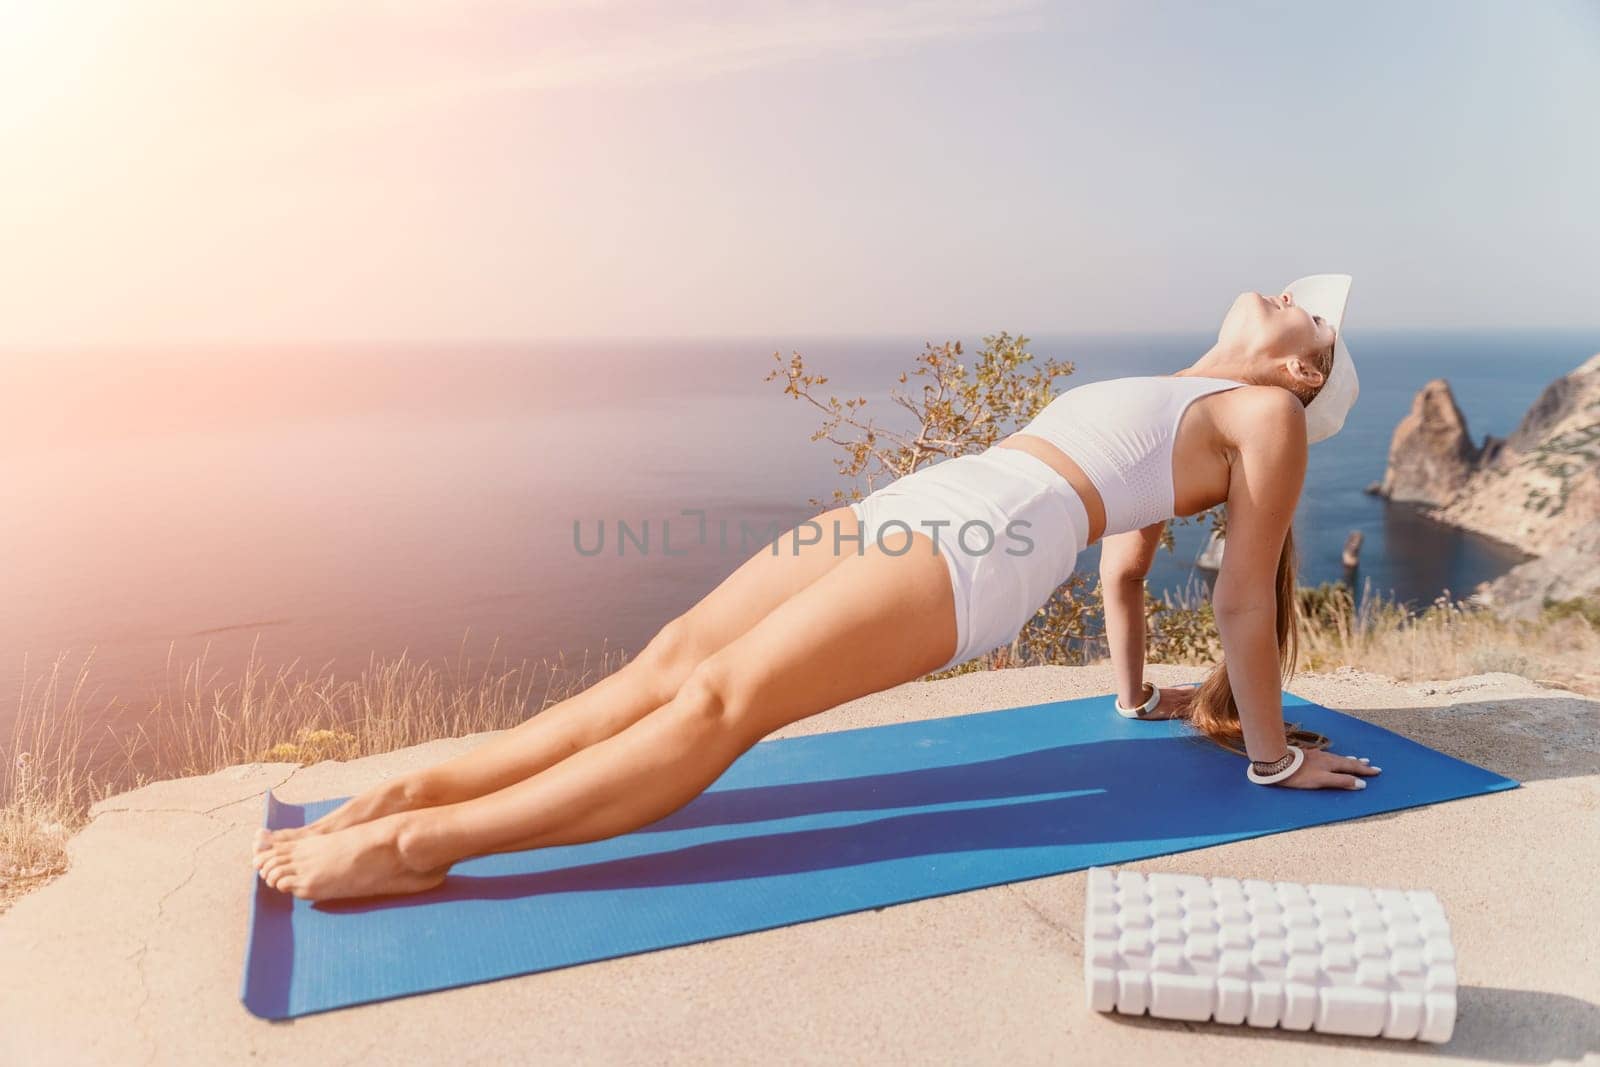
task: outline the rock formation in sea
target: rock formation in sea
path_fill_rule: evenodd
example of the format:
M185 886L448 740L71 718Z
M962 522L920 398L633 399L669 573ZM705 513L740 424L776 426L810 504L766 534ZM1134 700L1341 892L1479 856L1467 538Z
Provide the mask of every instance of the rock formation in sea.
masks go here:
M1548 385L1510 436L1474 447L1446 382L1434 379L1419 392L1411 412L1397 426L1380 492L1391 499L1418 501L1432 506L1432 518L1504 541L1537 557L1478 590L1477 598L1513 614L1536 614L1545 601L1600 594L1600 354Z
M1446 380L1440 378L1429 381L1415 397L1411 410L1399 423L1392 438L1386 472L1376 492L1392 500L1440 506L1454 499L1478 467L1482 450L1472 442L1465 419Z

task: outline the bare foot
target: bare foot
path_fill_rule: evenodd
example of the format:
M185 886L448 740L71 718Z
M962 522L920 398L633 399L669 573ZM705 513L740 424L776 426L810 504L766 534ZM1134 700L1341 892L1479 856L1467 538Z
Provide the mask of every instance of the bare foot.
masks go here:
M271 888L311 900L417 893L438 886L448 874L449 865L422 871L409 864L399 842L404 813L334 831L306 836L273 845L257 854L252 863Z
M415 803L407 799L405 778L396 778L380 784L352 798L334 810L305 826L273 830L261 829L256 831L253 850L257 856L274 846L307 837L331 833L417 807Z

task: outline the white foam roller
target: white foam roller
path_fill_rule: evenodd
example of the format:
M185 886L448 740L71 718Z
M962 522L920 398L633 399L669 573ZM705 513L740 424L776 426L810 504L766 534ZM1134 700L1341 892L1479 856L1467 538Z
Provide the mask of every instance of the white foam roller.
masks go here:
M1228 879L1095 868L1089 872L1086 912L1085 977L1089 1002L1094 1010L1180 1019L1442 1043L1450 1039L1456 1016L1456 955L1443 907L1432 892Z

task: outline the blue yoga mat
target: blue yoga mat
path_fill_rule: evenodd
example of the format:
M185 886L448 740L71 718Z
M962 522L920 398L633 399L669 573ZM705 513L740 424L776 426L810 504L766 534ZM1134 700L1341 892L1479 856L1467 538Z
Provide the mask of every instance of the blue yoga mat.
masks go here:
M272 890L251 873L253 902L241 997L252 1014L277 1019L638 953L1101 865L1113 864L1516 787L1517 783L1369 724L1285 694L1286 717L1334 738L1335 751L1369 757L1385 771L1362 792L1265 789L1246 782L1241 760L1200 739L1180 723L1130 721L1113 714L1106 696L761 742L740 757L707 791L682 809L641 830L604 841L474 858L457 864L442 885L424 894L312 904ZM293 806L267 794L267 827L301 826L336 807L344 797ZM1332 861L1306 878L1337 880L1341 872Z

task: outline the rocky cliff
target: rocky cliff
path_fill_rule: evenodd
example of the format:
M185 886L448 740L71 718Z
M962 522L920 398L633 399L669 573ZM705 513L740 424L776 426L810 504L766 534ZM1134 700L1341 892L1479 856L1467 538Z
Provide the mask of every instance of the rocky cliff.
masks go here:
M1377 493L1390 499L1440 506L1452 502L1480 465L1482 450L1473 443L1464 417L1445 379L1433 379L1414 398L1411 410L1399 423L1392 438L1386 471Z
M1410 413L1397 425L1384 478L1375 490L1386 497L1433 505L1433 518L1513 544L1536 557L1478 591L1479 599L1516 614L1535 614L1545 601L1600 594L1600 354L1548 385L1507 440L1486 439L1482 447L1474 446L1448 385L1441 378L1430 382L1418 393Z
M1473 596L1475 600L1508 615L1527 617L1538 616L1547 602L1600 596L1600 518L1580 528L1570 541L1544 555L1520 564L1501 577L1480 586Z
M1515 432L1478 467L1457 493L1434 514L1438 519L1506 541L1536 555L1545 555L1573 541L1578 530L1600 517L1600 355L1596 355L1571 373L1549 384L1527 413Z

